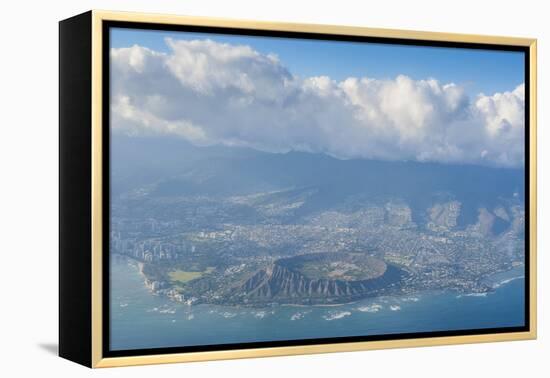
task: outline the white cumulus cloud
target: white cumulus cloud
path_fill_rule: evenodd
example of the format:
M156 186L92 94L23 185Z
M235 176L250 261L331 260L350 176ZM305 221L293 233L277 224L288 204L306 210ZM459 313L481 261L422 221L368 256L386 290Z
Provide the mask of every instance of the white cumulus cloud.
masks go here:
M401 75L393 79L359 78L351 77L339 82L325 76L302 78L293 75L275 55L263 55L250 47L219 43L211 40L182 40L166 39L169 53L161 53L138 45L111 50L112 127L115 131L133 134L170 134L179 136L197 145L217 144L243 146L271 152L301 151L326 153L339 158L361 158L483 164L497 166L518 167L524 164L524 84L507 92L470 98L460 86L453 83L441 83L435 79L417 80Z

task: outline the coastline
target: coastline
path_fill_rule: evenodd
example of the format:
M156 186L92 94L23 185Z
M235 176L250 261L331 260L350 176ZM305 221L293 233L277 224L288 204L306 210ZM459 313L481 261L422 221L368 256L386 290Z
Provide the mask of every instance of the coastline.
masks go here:
M309 305L274 305L261 308L253 307L205 304L189 305L172 301L166 297L152 294L144 284L137 264L133 262L115 267L117 273L112 300L111 313L113 325L112 344L113 349L148 348L183 345L204 345L214 343L238 343L243 342L362 335L373 335L458 329L488 328L516 325L524 320L520 312L523 288L520 278L504 283L485 297L464 296L458 299L456 293L446 291L425 291L420 294L369 298L350 303L325 306ZM506 272L513 276L501 277L500 282L517 276L513 272Z
M384 300L388 298L403 298L444 293L448 292L455 293L457 298L464 297L484 297L490 294L502 286L515 280L525 278L524 266L514 267L510 269L493 273L481 280L489 285L490 290L479 292L464 293L453 289L448 289L422 290L415 292L397 292L393 295L366 296L362 298L358 298L348 302L334 303L317 303L313 304L268 302L264 303L243 303L233 304L229 303L225 304L218 303L178 301L172 296L160 293L154 289L154 285L145 274L143 271L144 266L143 262L127 255L117 254L117 258L122 258L136 263L139 273L143 280L143 284L147 288L151 295L157 296L161 296L172 302L183 304L190 306L204 305L219 306L226 308L246 308L258 310L266 309L275 307L316 308L334 308L352 305L367 300Z

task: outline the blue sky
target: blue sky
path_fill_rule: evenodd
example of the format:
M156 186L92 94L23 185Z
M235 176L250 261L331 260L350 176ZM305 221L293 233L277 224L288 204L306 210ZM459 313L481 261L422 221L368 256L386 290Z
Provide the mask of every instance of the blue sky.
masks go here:
M492 93L512 90L524 81L524 55L520 52L506 52L500 51L374 44L292 39L282 38L237 36L199 33L157 31L115 28L111 32L111 47L128 47L135 44L166 53L169 49L163 40L167 37L178 39L210 39L220 42L247 45L264 54L273 53L277 55L283 64L295 75L306 77L325 75L335 80L342 80L349 77L367 77L380 79L391 78L404 74L416 80L434 78L443 83L453 82L462 86L472 96L483 93L488 95Z

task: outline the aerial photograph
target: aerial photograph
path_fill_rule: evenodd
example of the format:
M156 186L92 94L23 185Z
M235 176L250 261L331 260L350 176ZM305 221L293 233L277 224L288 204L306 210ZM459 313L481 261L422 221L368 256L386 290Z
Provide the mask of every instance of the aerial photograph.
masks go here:
M110 28L109 184L109 348L113 351L271 342L513 328L525 326L526 244L525 56L523 52L472 48L460 48L119 28Z

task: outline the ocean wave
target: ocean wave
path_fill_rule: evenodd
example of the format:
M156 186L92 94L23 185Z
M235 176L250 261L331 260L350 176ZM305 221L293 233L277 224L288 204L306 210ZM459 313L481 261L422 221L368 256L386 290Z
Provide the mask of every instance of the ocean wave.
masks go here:
M332 312L328 314L323 316L324 319L329 321L334 320L340 319L351 315L351 312L347 311L340 311L338 312Z
M175 314L176 310L174 309L168 308L164 308L166 309L162 309L158 311L159 313L164 314Z
M290 320L294 321L296 320L300 320L304 318L306 314L307 314L311 311L302 311L300 312L294 313L290 318Z
M472 293L457 295L456 298L469 297L486 297L488 294L488 292L484 292L480 293Z
M406 297L401 299L402 302L417 302L421 299L418 297Z
M359 311L362 312L374 313L377 312L383 308L383 306L379 304L371 304L373 305L362 306L356 309Z
M401 306L397 305L391 305L390 308L391 311L397 311L401 310Z
M494 289L501 287L501 286L511 282L518 279L522 279L526 277L523 275L519 276L506 279L494 284L492 287Z

